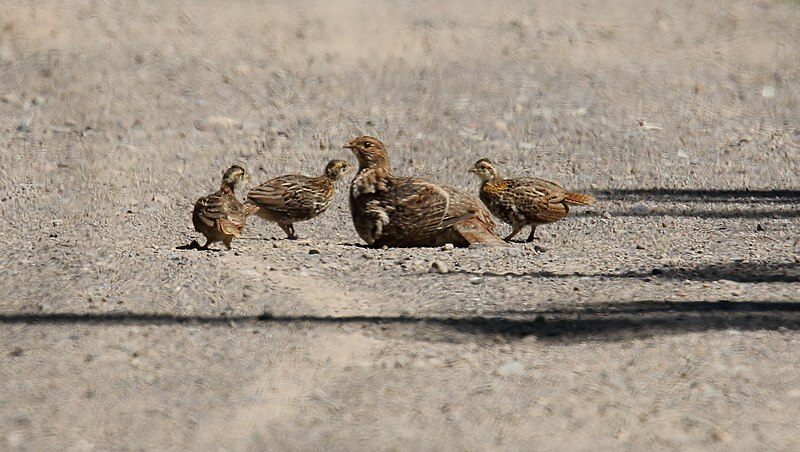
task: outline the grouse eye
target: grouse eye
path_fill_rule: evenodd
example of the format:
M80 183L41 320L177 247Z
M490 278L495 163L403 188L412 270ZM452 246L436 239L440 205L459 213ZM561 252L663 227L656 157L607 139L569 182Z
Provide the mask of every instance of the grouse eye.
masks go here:
M365 148L369 148L372 147L372 143L368 142L367 141L364 145Z

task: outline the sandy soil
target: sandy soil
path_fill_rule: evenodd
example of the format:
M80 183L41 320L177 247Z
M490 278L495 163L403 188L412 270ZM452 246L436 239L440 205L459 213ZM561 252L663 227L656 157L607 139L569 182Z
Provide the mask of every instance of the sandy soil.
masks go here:
M797 2L733 0L722 9L713 2L645 1L557 5L546 2L336 2L189 2L7 1L0 5L0 196L3 298L0 304L0 450L532 450L642 449L794 450L800 434L800 19ZM537 175L598 196L600 202L540 231L541 241L502 249L364 249L351 226L344 183L329 213L296 227L301 241L286 241L277 226L253 220L231 252L178 250L198 237L189 220L193 201L218 187L221 171L234 162L245 163L257 181L284 173L318 174L329 158L353 158L340 146L363 132L385 140L397 173L433 178L477 192L477 182L465 172L479 157L492 157L508 175ZM448 273L429 272L436 260Z

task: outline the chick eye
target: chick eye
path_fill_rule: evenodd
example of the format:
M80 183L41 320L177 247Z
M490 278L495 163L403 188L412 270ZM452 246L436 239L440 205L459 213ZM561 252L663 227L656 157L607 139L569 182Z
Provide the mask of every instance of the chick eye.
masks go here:
M372 143L368 142L367 141L364 145L365 148L369 148L372 147Z

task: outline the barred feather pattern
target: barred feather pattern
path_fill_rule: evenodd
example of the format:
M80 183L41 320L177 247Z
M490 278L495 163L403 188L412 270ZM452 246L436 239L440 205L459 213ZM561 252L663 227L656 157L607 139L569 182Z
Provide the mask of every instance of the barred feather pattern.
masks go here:
M255 213L270 221L282 221L291 223L309 220L321 214L329 207L334 195L334 182L326 176L314 177L309 177L297 175L286 175L269 180L254 188L247 194L247 201L260 209Z
M475 244L504 245L503 241L493 233L495 225L489 212L483 207L478 199L456 188L413 177L397 177L393 175L383 144L377 139L370 137L360 137L351 141L346 147L350 148L359 160L359 169L351 184L350 191L350 208L355 229L361 238L371 246L412 247L439 246L449 242L459 247Z
M521 178L505 179L500 176L497 170L488 159L482 159L477 162L470 171L479 175L483 180L479 193L479 197L486 207L497 217L512 226L513 232L506 239L510 239L524 227L530 225L532 229L529 241L533 239L536 226L556 222L567 216L571 205L590 205L595 202L595 198L588 194L569 192L561 186L553 182L537 178Z
M264 220L277 223L287 234L288 239L296 238L294 231L293 223L310 220L324 213L330 205L335 192L335 181L349 169L347 162L340 160L334 160L329 162L323 175L318 177L311 177L300 175L285 175L271 179L252 189L247 195L248 213L257 215Z
M206 239L205 248L216 242L222 242L230 250L232 240L239 237L246 223L247 216L243 204L235 197L234 186L245 175L244 170L233 177L228 177L229 170L218 191L209 195L199 198L194 205L192 220L196 231L204 235Z

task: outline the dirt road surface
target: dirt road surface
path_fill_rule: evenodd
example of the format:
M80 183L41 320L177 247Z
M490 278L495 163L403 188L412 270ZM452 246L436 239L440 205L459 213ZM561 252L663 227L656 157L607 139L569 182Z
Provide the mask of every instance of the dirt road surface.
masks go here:
M788 1L683 2L477 2L193 2L11 1L0 4L0 281L0 450L796 450L800 433L800 42L800 3ZM536 175L597 196L599 202L539 231L540 241L497 249L369 249L363 247L350 222L345 182L329 211L316 220L295 225L301 240L287 241L278 227L253 218L232 251L207 252L177 248L199 238L189 219L195 199L218 188L221 172L232 163L244 163L257 181L288 173L318 174L330 158L354 159L341 145L361 133L378 136L387 144L396 173L431 178L477 193L478 181L465 171L480 157L491 157L508 176Z

